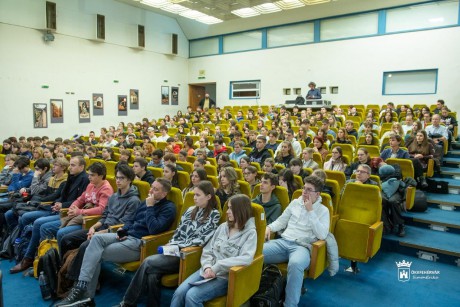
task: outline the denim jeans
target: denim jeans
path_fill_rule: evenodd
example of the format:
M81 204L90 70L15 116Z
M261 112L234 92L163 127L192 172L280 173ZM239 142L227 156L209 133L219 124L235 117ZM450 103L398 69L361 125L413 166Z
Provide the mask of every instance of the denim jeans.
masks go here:
M288 270L286 290L286 296L284 306L289 307L297 307L300 300L301 289L303 284L304 269L305 270L310 266L310 253L308 249L297 244L297 243L280 238L282 239L272 240L264 244L263 252L264 258L264 263L269 264L283 263L288 262Z
M18 226L18 218L16 214L14 214L12 209L10 209L4 214L5 220L7 224L9 229L13 229L17 224ZM19 233L21 233L21 228Z
M179 307L183 306L190 307L199 307L204 306L203 303L217 297L222 296L227 294L228 284L228 280L221 278L217 278L205 283L198 286L193 286L188 283L191 283L205 279L200 275L199 269L198 271L189 276L176 290L173 296L170 307Z
M33 224L33 228L31 240L29 243L25 257L33 259L34 258L41 240L46 239L46 237L41 237L41 229L42 225L46 224L46 223L58 220L59 222L59 215L55 214L57 215L44 216L39 218L35 220ZM28 215L30 214L39 212L41 211L34 211L36 212L31 212L23 215L21 218L30 218L33 217ZM51 214L49 212L45 211L49 214Z

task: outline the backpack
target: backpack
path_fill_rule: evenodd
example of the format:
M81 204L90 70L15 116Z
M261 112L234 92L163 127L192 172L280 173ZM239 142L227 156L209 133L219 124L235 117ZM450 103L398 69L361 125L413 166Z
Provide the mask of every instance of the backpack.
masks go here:
M424 192L420 190L416 190L415 194L414 203L414 204L411 210L409 211L414 212L424 212L426 211L428 206L427 199L427 198Z
M34 270L34 277L37 279L39 275L38 268L39 259L43 256L44 256L47 251L51 248L59 249L58 248L57 239L46 239L42 241L41 241L39 246L38 249L37 255L34 260L33 266Z
M11 259L14 257L14 245L15 241L19 236L20 235L18 226L17 226L12 230L8 232L10 233L5 234L5 239L3 242L3 246L1 251L0 252L0 257L4 258Z
M51 294L53 299L56 298L57 287L58 281L57 275L60 268L60 260L58 252L56 248L50 248L39 260L37 268L37 272L41 272L43 271L48 280Z
M30 225L25 226L21 233L21 235L15 240L14 245L14 256L17 264L18 263L24 258L24 257L28 247L30 241L32 236L33 224L28 224Z
M79 248L77 248L72 250L67 251L63 258L62 263L62 265L58 273L58 275L57 296L60 298L65 298L72 287L75 281L67 278L67 274L68 270L72 265L74 261L74 259L77 255L79 250Z
M277 307L282 306L284 295L286 280L279 269L276 265L268 265L263 269L259 287L259 290L251 297L250 302L250 306L257 307Z

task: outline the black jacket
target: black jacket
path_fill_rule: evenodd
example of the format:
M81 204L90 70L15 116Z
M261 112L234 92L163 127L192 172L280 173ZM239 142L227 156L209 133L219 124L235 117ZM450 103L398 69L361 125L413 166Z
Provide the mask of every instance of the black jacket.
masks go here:
M146 170L146 173L139 179L142 181L148 182L150 185L155 181L155 177L153 175L150 170Z
M89 178L85 170L77 175L69 175L66 183L62 190L61 196L54 202L62 202L62 208L67 208L85 191L88 184L89 184Z

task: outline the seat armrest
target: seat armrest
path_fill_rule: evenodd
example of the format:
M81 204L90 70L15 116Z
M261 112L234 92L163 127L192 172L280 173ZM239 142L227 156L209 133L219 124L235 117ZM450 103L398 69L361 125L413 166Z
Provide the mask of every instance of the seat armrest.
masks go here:
M142 237L142 241L141 256L140 260L141 262L150 255L157 254L158 248L159 246L166 245L174 234L174 231L168 231L163 233L155 235L151 235Z
M367 248L367 254L369 257L373 257L378 251L380 248L383 232L383 222L379 221L368 227L369 231Z
M61 218L66 217L68 214L68 208L61 208L59 213Z
M88 230L100 220L101 216L102 215L92 215L88 216L83 216L83 228L87 230Z
M410 186L406 189L406 210L408 210L412 209L414 205L415 197L416 187Z
M181 259L180 263L179 278L179 285L188 277L199 269L201 265L200 260L203 248L201 247L188 247L182 249L180 255Z
M251 298L257 291L259 287L262 272L263 264L263 255L259 255L254 258L253 262L247 266L236 266L231 268L229 272L229 277L227 298L227 302L226 306L232 307L240 306Z
M308 277L314 279L315 279L321 275L324 271L326 267L327 263L326 252L326 244L325 240L318 240L312 244L310 266L308 270Z
M112 233L116 233L118 229L124 226L124 224L116 224L118 225L113 225L109 227L109 232Z

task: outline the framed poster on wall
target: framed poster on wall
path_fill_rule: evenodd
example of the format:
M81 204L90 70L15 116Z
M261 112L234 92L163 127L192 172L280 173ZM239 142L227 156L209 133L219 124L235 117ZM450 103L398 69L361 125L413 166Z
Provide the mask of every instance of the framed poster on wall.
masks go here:
M99 116L104 115L104 103L103 94L99 93L94 93L92 94L93 106L93 115L95 116Z
M118 95L118 99L117 103L118 113L119 116L127 116L127 96L125 95Z
M51 99L50 102L50 122L53 123L63 123L63 100L61 99Z
M169 86L161 86L161 104L164 105L169 105Z
M130 89L130 109L139 109L139 90L137 89Z
M177 87L171 87L171 105L178 105L179 103L178 97L179 95L179 88Z
M85 123L90 122L90 104L89 100L78 100L78 109L79 119L79 123Z
M45 103L33 103L33 122L34 128L48 128L47 113L47 104Z

